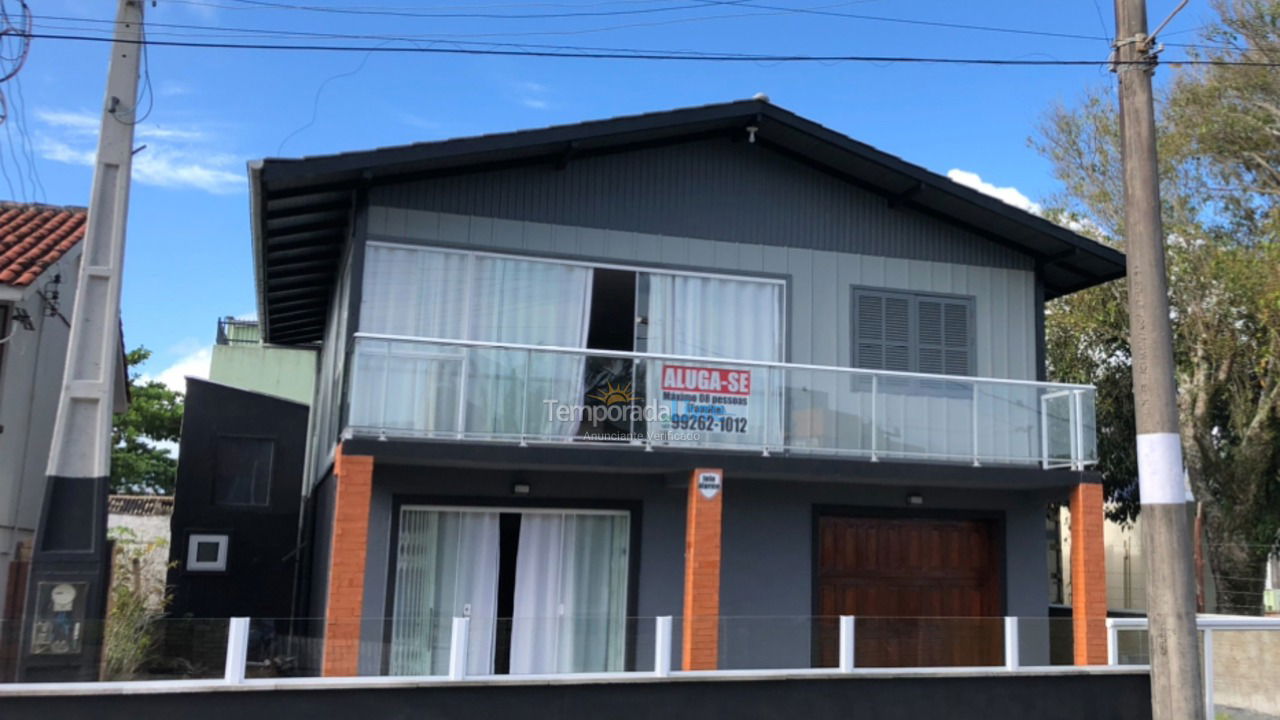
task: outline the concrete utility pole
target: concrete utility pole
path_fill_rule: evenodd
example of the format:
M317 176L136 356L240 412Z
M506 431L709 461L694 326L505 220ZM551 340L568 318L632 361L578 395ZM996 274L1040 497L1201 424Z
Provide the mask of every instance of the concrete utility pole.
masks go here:
M1186 505L1161 212L1152 85L1156 62L1153 38L1148 36L1145 0L1116 0L1116 55L1119 84L1125 196L1125 226L1140 493L1147 573L1152 702L1153 720L1203 720L1205 716L1196 625L1191 538Z
M121 355L119 321L122 270L137 103L144 0L119 0L93 181L62 384L47 471L47 484L29 582L22 675L28 679L96 679L96 662L110 558L106 550L106 503L109 484L112 416Z

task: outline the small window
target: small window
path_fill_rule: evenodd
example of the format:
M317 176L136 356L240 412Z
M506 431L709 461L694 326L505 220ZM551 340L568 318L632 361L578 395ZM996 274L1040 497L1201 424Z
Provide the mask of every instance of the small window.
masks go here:
M853 350L853 365L860 368L929 374L972 376L975 372L972 349L974 316L972 299L968 298L855 289L853 296L854 339Z
M208 572L219 572L226 571L229 536L224 534L219 535L209 534L193 534L189 536L188 555L186 566L187 571Z
M269 439L222 436L218 438L214 466L214 501L216 505L233 506L267 506L269 502L271 467L275 441Z

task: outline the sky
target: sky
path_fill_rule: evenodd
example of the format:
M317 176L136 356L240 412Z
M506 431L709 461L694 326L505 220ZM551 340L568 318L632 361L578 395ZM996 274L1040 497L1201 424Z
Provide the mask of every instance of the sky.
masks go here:
M1098 65L1071 67L993 67L841 62L705 62L149 47L143 105L151 109L137 131L127 239L122 305L126 344L154 351L145 373L181 389L184 375L205 375L219 316L255 316L246 163L254 159L329 153L522 129L747 98L760 92L794 113L1033 211L1057 190L1048 165L1027 142L1054 103L1070 104L1089 88L1115 86L1104 65L1113 31L1113 8L1104 0L1071 0L1067 2L884 0L378 0L361 6L356 0L162 0L145 8L150 41L343 44L365 46L520 50L542 45L780 55L909 56L1100 61ZM2 85L10 119L0 127L0 192L7 199L87 206L109 51L107 43L36 37L18 77ZM36 33L105 38L117 4L109 0L42 0L33 3ZM1166 28L1163 41L1191 43L1214 16L1207 0L1194 0ZM856 18L851 15L1088 36L1063 38ZM1177 0L1152 0L1148 10L1153 25L1173 10ZM281 33L336 33L373 36L365 41ZM1186 51L1171 46L1164 58L1175 59Z

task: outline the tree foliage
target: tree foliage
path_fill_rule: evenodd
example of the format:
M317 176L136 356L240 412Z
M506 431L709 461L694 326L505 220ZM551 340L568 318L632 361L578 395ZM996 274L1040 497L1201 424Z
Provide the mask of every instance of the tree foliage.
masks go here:
M1208 551L1223 611L1259 613L1266 557L1280 540L1280 242L1280 80L1273 69L1221 65L1179 70L1159 98L1158 144L1183 447L1190 485L1204 512ZM1046 332L1049 367L1055 379L1095 383L1098 387L1099 451L1113 519L1130 520L1138 514L1131 364L1125 284L1117 282L1055 301L1048 311ZM1075 105L1051 108L1033 144L1050 160L1064 191L1054 200L1056 219L1124 249L1123 194L1117 107L1109 91L1094 90ZM1220 20L1206 31L1206 40L1223 47L1206 53L1211 59L1280 61L1280 0L1224 0L1217 5Z
M126 354L131 402L127 412L115 416L112 429L111 492L126 494L172 494L176 477L177 460L159 443L179 441L183 411L183 394L172 390L157 380L143 380L135 369L150 357L152 351L140 346Z

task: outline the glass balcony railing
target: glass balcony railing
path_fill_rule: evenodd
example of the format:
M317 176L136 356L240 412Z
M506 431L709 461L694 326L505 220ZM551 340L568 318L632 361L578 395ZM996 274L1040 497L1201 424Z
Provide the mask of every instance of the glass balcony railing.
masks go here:
M356 339L350 390L349 428L360 436L453 439L530 443L628 443L636 445L798 455L904 459L976 464L1021 464L1081 468L1096 461L1094 390L1089 386L605 351L449 340L429 340L360 334Z

